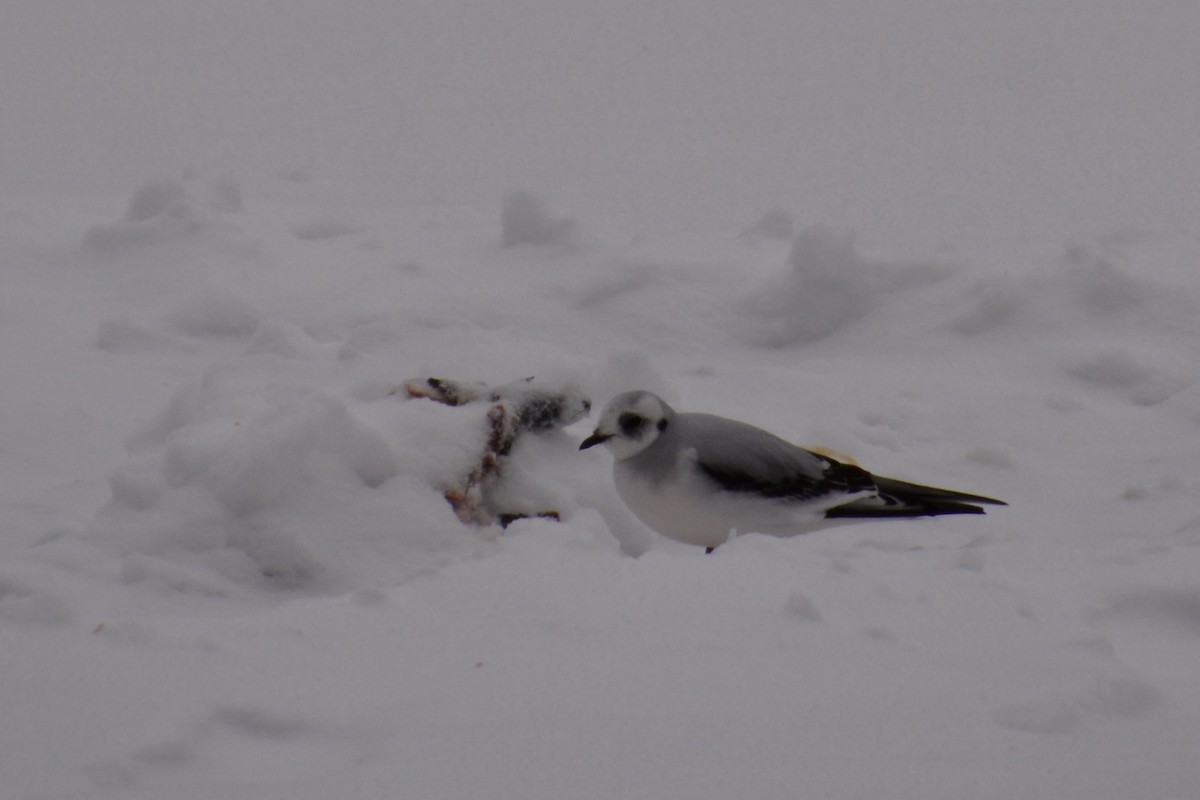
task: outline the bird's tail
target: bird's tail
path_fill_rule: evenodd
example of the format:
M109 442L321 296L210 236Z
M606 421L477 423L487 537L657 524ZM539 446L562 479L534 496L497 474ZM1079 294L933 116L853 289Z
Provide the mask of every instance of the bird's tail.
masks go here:
M879 496L859 500L829 509L825 514L826 518L898 518L961 514L982 514L986 512L980 505L1008 505L1004 501L978 495L910 483L894 479L875 476L874 480Z

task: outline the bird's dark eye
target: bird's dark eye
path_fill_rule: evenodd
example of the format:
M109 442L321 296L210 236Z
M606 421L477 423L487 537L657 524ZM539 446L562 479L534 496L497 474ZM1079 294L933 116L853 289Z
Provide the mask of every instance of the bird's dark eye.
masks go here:
M627 412L621 414L618 418L618 424L623 434L629 436L633 435L639 432L645 422L645 418L631 412Z

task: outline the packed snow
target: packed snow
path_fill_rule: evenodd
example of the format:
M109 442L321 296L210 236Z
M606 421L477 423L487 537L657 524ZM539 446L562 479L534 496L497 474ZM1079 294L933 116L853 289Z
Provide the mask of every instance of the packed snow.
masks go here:
M4 118L0 126L0 326L6 345L0 399L0 795L6 798L757 798L1195 798L1200 790L1200 243L1200 159L1197 154L1200 9L1054 0L992 10L936 4L518 3L92 3L73 10L18 0L0 32ZM1006 499L982 517L867 522L788 539L744 534L709 554L650 533L617 499L607 452L577 449L611 395L640 387L680 408L743 419L801 444L829 447L884 475ZM446 498L488 456L492 395L453 406L402 390L430 377L497 386L566 387L573 404L562 425L530 425L501 456L480 522L464 522Z

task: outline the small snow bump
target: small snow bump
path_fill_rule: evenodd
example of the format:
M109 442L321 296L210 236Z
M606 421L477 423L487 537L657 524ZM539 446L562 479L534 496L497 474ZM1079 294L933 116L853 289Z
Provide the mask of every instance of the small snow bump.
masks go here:
M809 622L820 622L822 617L818 609L809 597L798 591L793 591L789 595L785 604L785 610L789 616Z
M969 450L964 457L969 462L985 466L1009 469L1014 466L1013 458L1008 451L998 448L981 446Z
M1160 697L1158 689L1140 677L1122 671L1118 673L1102 672L1093 676L1076 689L1052 693L1043 697L1011 704L992 710L992 720L1002 727L1024 732L1051 734L1068 734L1105 719L1134 717L1148 712L1158 704ZM1102 645L1096 653L1108 659Z
M1042 700L1013 704L995 709L991 713L992 720L1001 727L1020 732L1050 734L1068 734L1078 729L1083 721L1078 704L1069 698L1051 698Z
M1099 676L1081 694L1081 702L1086 709L1099 715L1118 717L1130 717L1149 711L1157 704L1160 696L1159 692L1154 686L1142 679L1131 675L1120 676Z
M216 183L205 202L202 191L200 200L188 185L178 179L163 179L144 184L134 192L121 219L113 222L93 225L84 234L84 245L100 251L116 251L172 241L214 228L212 213L233 213L240 209L240 192L233 183Z
M216 708L212 716L215 721L237 732L256 738L280 740L294 739L308 732L311 726L309 722L298 717L284 715L258 708L229 706Z
M1101 614L1134 618L1170 626L1195 636L1200 636L1200 588L1170 588L1154 587L1145 589L1131 590L1111 597Z
M792 215L782 208L774 207L769 210L753 225L742 232L741 239L748 241L760 239L791 240L794 236L794 221Z
M169 317L170 324L179 331L193 337L239 338L249 336L257 330L263 318L262 313L248 303L228 295L215 293L197 296L176 309Z
M747 304L747 311L758 321L760 328L757 338L761 344L777 346L814 341L828 335L865 314L873 301L862 262L854 246L854 232L813 225L803 231L794 239L788 259L790 271L781 278L752 295Z
M20 582L2 575L0 575L0 601L12 596L23 596L31 593L29 589Z
M192 761L195 756L195 747L189 742L182 740L172 740L149 746L136 751L132 756L134 760L147 764L166 767L175 767L182 766Z
M1068 272L1068 282L1079 304L1087 311L1097 316L1107 317L1123 312L1143 304L1147 297L1147 291L1144 284L1122 272L1114 261L1114 256L1107 252L1096 252L1084 245L1072 244L1067 247L1065 256Z
M886 642L893 642L897 640L897 636L891 629L881 625L868 625L862 629L862 633L863 637L871 641Z
M390 599L387 593L380 589L372 588L357 590L351 596L351 601L356 605L364 607L377 607L389 604Z
M1070 643L1075 647L1087 652L1093 653L1115 661L1116 657L1116 649L1111 640L1105 636L1093 636L1087 638L1078 640Z
M579 310L599 307L619 298L634 295L655 284L659 280L656 271L651 265L626 265L606 273L579 292L575 305Z
M157 331L127 319L112 319L100 322L97 329L96 344L102 351L119 354L162 353L184 353L191 352L195 349L190 343L166 332Z
M1013 283L1005 281L997 281L981 287L976 293L969 308L950 322L950 329L965 336L975 336L993 331L1010 323L1017 315L1018 311L1027 300L1027 292Z
M390 444L384 437L355 418L339 400L327 399L325 403L328 413L324 428L322 447L339 455L344 462L367 487L375 489L400 473L400 462Z
M152 471L134 466L114 472L109 478L109 485L114 501L136 510L145 510L153 506L166 490L158 470Z
M31 625L60 625L70 622L73 615L65 602L56 597L28 586L21 582L0 576L0 619L12 622Z
M1200 547L1200 517L1197 517L1182 525L1176 529L1175 534L1179 543L1189 546Z
M960 569L978 573L983 571L985 564L985 555L976 547L962 549L955 560L955 566Z
M252 523L236 527L229 536L229 546L237 549L248 556L258 568L260 575L275 587L286 589L305 587L317 582L322 574L322 567L307 551L297 537L284 530L256 530Z
M772 280L749 296L743 303L743 311L752 321L754 342L765 347L780 347L820 340L859 320L879 304L887 301L900 290L922 286L945 279L958 269L956 265L927 262L876 261L862 257L856 248L854 231L814 224L795 237L787 260L790 270Z
M222 177L213 182L211 195L209 204L211 209L217 212L231 214L242 213L244 206L241 185L235 180L229 177Z
M501 213L502 241L506 248L521 245L542 245L568 242L575 228L575 220L568 218L558 217L552 214L547 203L542 198L525 191L515 191L505 196L502 202Z
M1125 488L1120 495L1120 499L1127 501L1142 501L1150 498L1150 492L1147 487L1139 485L1132 485Z
M269 355L291 359L310 359L316 357L318 351L315 341L297 325L277 320L263 320L255 329L246 346L246 355Z
M292 234L297 238L303 241L317 241L345 236L362 232L362 227L354 225L333 219L318 219L297 225L292 228Z
M1076 398L1058 394L1048 396L1044 399L1044 403L1047 408L1058 413L1071 414L1078 413L1086 408L1085 404Z
M122 559L118 574L118 580L125 585L135 585L168 594L179 594L198 597L224 597L228 595L229 586L210 572L141 553L133 553Z
M1066 367L1067 374L1089 386L1115 392L1126 397L1137 406L1157 406L1179 391L1190 385L1190 381L1157 364L1149 357L1143 358L1119 351L1107 351L1079 359Z
M124 218L125 222L143 222L158 216L168 214L181 215L187 213L192 201L189 193L181 181L171 179L164 179L148 183L138 188L130 199Z
M1150 369L1126 353L1111 352L1099 354L1068 367L1068 372L1083 381L1096 386L1119 388L1131 387L1148 381L1151 377Z

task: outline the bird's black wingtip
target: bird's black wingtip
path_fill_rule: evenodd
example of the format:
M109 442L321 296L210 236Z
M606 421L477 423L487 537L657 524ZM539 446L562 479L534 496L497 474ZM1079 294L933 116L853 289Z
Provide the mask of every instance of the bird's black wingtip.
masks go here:
M985 515L987 510L979 506L961 503L925 504L917 506L875 506L857 505L853 503L828 509L825 513L825 519L891 519L914 518L954 515Z
M826 519L863 519L912 518L952 515L983 515L988 512L980 504L1007 506L1007 502L987 497L946 493L942 495L916 495L900 496L891 494L882 496L886 504L881 505L870 502L854 502L828 509L825 513Z

